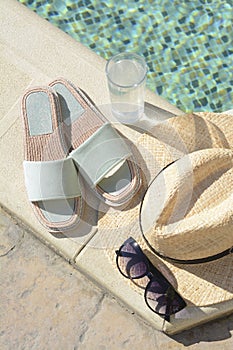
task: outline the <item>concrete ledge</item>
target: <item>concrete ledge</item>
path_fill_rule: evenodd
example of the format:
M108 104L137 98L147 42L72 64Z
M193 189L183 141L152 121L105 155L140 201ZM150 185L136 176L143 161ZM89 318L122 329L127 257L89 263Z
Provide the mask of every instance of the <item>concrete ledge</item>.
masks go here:
M0 190L0 202L9 210L30 226L37 235L52 246L69 260L73 260L83 245L95 232L95 228L85 227L86 233L81 232L81 236L73 235L67 237L57 238L46 231L37 221L28 202L24 186L24 179L22 165L23 158L24 138L20 113L20 100L25 90L31 86L46 85L52 80L60 76L67 78L87 92L97 105L104 105L109 103L109 99L104 70L106 62L89 49L85 47L57 28L15 0L9 0L6 7L5 0L0 0L1 33L0 35L1 87L0 145L1 151ZM146 101L178 114L179 110L151 92L147 91Z
M92 243L88 245L96 235L97 229L97 224L80 226L79 231L66 235L55 236L49 233L37 222L25 192L23 170L22 166L23 156L24 138L20 114L20 99L26 88L37 85L46 85L52 80L60 76L65 77L84 90L94 101L98 106L110 104L104 70L106 62L90 50L29 10L15 0L7 0L7 7L5 0L0 0L0 17L1 21L0 44L1 101L0 132L1 165L0 174L0 204L30 227L37 236L57 252L73 263L86 274L120 298L155 327L161 330L162 320L151 315L144 305L140 294L136 293L129 285L118 281L118 274L107 259L106 255L103 250L92 249ZM146 102L175 114L180 114L181 111L150 91L146 91ZM185 328L181 321L177 327L168 327L167 332L171 334ZM208 320L218 317L219 313L213 308L209 315ZM191 319L188 326L192 326L196 323ZM136 141L137 135L132 132L132 138ZM229 310L223 308L224 314ZM208 319L204 316L202 321Z
M151 311L147 306L144 300L143 292L120 274L116 267L115 258L112 257L113 253L106 252L105 250L96 248L90 245L82 250L82 251L77 257L76 263L79 270L85 274L91 276L94 281L99 285L103 287L113 295L120 299L130 310L132 310L141 317L148 323L156 329L162 331L167 334L172 335L176 334L182 331L186 330L232 313L233 309L233 300L206 307L201 307L189 306L179 313L178 318L172 317L170 322L164 322L162 318Z

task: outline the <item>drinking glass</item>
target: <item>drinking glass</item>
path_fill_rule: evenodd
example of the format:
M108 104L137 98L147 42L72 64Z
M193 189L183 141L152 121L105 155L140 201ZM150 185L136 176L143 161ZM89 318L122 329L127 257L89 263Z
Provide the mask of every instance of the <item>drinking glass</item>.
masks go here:
M142 115L144 111L144 101L147 67L144 58L134 53L121 53L112 57L107 63L106 68L106 72L113 115L120 121L127 123L131 123L139 119Z

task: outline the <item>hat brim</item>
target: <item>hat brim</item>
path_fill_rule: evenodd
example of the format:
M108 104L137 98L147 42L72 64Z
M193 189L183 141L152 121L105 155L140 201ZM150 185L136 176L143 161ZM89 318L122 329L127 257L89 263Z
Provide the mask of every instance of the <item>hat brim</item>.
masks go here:
M219 305L224 302L233 300L233 267L232 254L224 257L215 261L193 265L172 263L158 257L151 251L142 237L139 221L140 207L140 203L146 190L147 186L160 171L169 164L186 154L198 150L212 147L217 148L232 148L232 131L231 116L211 113L201 113L198 115L185 115L172 118L156 126L152 131L151 135L143 134L139 137L136 146L140 153L143 160L143 164L139 164L144 175L143 185L141 191L137 194L128 207L123 210L110 209L105 213L100 211L98 223L98 229L99 233L98 240L100 245L105 244L106 248L119 248L123 241L130 236L134 237L142 247L150 259L162 272L189 304L199 308L207 306Z
M149 246L157 255L177 263L201 263L215 260L229 253L233 245L233 209L232 204L233 182L233 153L231 149L219 148L212 148L193 152L170 164L162 170L153 180L147 190L141 205L139 219L142 233Z

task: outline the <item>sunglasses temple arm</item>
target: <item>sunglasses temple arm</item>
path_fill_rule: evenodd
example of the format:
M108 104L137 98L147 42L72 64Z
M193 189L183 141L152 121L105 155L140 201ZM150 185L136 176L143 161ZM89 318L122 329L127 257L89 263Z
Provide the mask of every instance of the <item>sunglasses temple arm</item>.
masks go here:
M164 317L165 321L171 322L170 321L170 313L171 305L171 301L169 298L166 306L165 316Z
M119 250L116 250L115 252L117 256L129 258L134 258L135 256L135 254L128 252L123 252Z

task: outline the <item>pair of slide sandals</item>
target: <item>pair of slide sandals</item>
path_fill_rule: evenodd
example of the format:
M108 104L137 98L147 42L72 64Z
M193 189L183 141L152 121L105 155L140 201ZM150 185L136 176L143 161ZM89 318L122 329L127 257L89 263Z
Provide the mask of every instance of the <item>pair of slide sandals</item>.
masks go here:
M84 92L65 79L61 78L50 83L48 87L32 88L25 93L22 99L22 112L25 134L25 158L24 165L25 183L29 199L40 222L51 232L62 232L74 229L78 224L82 215L83 202L85 195L80 177L91 187L97 197L108 205L113 206L121 206L129 202L138 190L141 183L139 170L135 161L129 144L107 120Z

